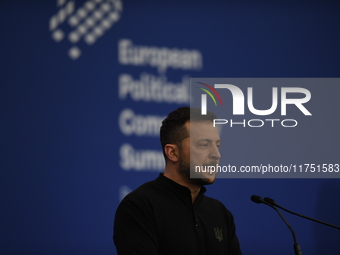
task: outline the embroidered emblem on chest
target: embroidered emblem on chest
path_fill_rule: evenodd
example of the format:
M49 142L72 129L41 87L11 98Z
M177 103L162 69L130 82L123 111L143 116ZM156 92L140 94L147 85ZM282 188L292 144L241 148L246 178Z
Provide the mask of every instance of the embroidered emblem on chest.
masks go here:
M221 242L223 240L223 236L222 229L220 229L217 227L215 228L214 229L215 235L216 239L217 239Z

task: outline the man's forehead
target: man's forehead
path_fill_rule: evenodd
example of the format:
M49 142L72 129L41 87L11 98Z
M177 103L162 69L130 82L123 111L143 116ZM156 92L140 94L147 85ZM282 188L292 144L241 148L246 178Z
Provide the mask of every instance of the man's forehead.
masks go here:
M205 137L207 138L209 137L219 139L217 128L213 126L213 123L208 121L202 121L198 122L192 122L188 123L187 128L189 129L191 138L193 135L196 139L197 138L201 139Z

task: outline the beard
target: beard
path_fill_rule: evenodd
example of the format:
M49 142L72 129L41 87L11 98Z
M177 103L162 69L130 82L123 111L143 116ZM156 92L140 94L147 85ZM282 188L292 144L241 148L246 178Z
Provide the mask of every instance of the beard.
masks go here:
M194 164L189 162L189 161L185 155L181 150L180 152L179 165L179 173L192 184L199 186L208 185L212 184L215 182L215 178L212 180L204 176L204 173L196 172L195 173L195 169L190 166L194 166ZM208 164L204 166L216 166L216 162L211 162ZM215 174L215 172L214 175L210 175L212 176L216 175Z

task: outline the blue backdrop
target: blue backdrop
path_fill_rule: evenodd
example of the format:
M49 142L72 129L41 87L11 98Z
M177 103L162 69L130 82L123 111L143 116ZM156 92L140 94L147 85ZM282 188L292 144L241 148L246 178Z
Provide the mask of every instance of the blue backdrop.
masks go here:
M116 254L112 239L113 217L119 202L124 195L144 182L156 178L163 167L162 156L158 136L159 121L169 112L183 105L189 105L188 77L339 77L340 41L340 4L336 1L179 1L76 0L38 1L2 0L0 4L1 48L0 98L1 112L1 186L1 227L0 254ZM286 226L270 208L252 203L249 198L253 194L275 198L278 203L299 212L340 226L340 179L219 179L213 186L209 186L207 194L222 201L234 214L239 238L244 254L293 254L293 240ZM340 254L340 231L287 215L305 255ZM339 133L329 132L326 124L314 133L322 133L322 139L339 141ZM335 119L339 118L339 109L331 106L339 94L328 94L330 114ZM321 154L331 153L327 148L314 148Z

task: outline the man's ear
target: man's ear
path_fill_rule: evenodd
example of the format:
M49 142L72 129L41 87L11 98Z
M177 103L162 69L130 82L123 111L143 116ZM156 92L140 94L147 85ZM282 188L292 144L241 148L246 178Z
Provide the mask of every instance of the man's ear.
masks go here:
M178 162L179 158L179 151L178 147L174 144L166 144L164 148L165 153L168 159L173 162L175 163Z

